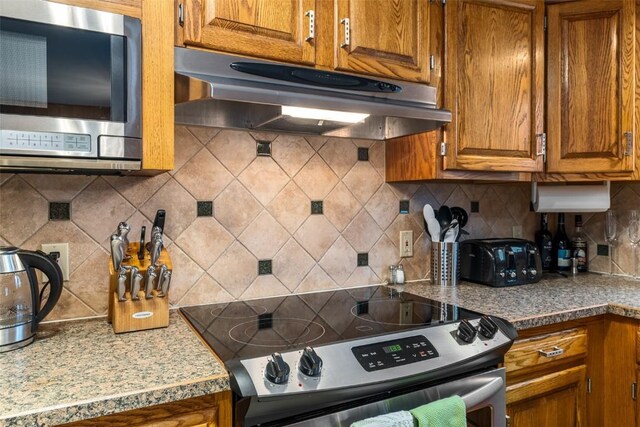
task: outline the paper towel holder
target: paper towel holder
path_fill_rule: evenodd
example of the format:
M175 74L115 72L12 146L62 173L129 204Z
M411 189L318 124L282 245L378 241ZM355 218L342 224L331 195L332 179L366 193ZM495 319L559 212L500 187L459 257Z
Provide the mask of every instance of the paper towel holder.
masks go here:
M602 212L607 211L610 207L610 181L605 181L600 183L586 184L560 185L538 186L538 182L532 181L531 186L531 202L535 212L568 212L577 212L581 213L592 212Z

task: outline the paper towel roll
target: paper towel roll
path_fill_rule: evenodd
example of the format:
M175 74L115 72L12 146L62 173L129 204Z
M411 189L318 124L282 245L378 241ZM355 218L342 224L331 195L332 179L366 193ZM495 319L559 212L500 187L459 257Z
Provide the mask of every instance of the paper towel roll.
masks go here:
M536 183L532 183L532 201L535 212L602 212L610 209L610 184L608 181L604 183L584 185L547 185L543 186Z

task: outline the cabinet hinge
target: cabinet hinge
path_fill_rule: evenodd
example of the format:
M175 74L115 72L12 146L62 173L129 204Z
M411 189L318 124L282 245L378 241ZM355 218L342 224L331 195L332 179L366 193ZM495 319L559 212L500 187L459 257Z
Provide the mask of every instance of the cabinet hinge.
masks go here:
M446 1L448 0L442 0L442 4L443 6L446 5Z
M587 378L587 393L590 394L592 393L592 380L589 376L589 378Z
M631 396L633 401L637 400L638 394L638 385L635 381L633 384L632 382Z
M447 152L447 143L445 142L441 142L440 145L440 155L442 156L446 156Z
M506 427L511 427L511 420L509 415L504 416L506 417Z
M536 155L539 156L543 156L543 163L546 163L547 156L547 138L546 133L542 133L540 134L536 134L536 137L541 139L539 151L537 151Z
M547 17L545 14L543 22L543 28L545 32L547 29Z
M434 70L435 68L435 56L431 54L429 58L430 70Z
M184 25L184 7L182 3L180 3L178 7L178 17L179 25L182 26Z
M631 132L625 132L624 134L626 142L626 146L624 154L626 156L631 156L633 153L633 133Z

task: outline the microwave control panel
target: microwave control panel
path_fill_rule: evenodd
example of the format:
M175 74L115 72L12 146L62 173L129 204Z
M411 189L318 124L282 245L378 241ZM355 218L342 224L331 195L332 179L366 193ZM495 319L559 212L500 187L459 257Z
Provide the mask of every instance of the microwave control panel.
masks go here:
M7 130L0 130L0 149L23 150L28 150L70 152L91 152L91 136L86 134L53 133L51 132L30 132Z
M419 335L391 341L388 341L355 347L351 349L354 355L362 367L368 372L385 369L417 362L424 360L438 357L439 355L432 343L424 335Z

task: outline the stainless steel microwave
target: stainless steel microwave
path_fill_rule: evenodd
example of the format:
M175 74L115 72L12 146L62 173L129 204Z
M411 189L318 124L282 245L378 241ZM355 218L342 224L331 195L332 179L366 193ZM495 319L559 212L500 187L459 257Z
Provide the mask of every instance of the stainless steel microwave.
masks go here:
M142 149L141 112L141 22L135 18L40 0L1 0L0 5L0 171L107 173L118 173L140 169Z

